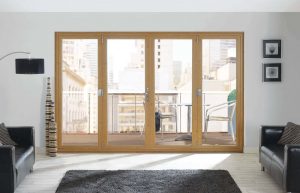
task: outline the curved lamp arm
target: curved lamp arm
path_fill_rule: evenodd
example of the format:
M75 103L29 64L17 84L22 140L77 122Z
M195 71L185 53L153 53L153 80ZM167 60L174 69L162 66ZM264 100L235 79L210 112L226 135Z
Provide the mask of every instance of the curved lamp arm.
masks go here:
M16 52L12 52L8 54L7 54L0 58L0 61L5 58L11 55L21 53L29 55L29 59L30 58L30 54L32 53L28 52L22 51L18 51Z

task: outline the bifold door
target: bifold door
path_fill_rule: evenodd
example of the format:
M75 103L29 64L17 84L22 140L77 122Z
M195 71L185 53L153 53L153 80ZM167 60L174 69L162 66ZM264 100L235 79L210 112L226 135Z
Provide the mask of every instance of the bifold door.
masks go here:
M76 151L85 152L187 152L224 151L241 152L243 148L243 33L228 32L224 33L139 33L77 33L57 32L56 38L56 116L58 127L58 139L59 151L64 152Z

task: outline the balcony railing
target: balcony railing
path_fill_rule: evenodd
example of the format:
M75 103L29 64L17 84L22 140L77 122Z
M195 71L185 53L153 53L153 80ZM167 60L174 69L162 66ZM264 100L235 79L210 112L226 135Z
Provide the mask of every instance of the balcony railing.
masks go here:
M108 112L108 129L109 133L136 132L136 131L144 128L145 119L144 98L144 93L140 92L108 92ZM187 117L188 111L187 105L191 105L192 97L190 93L175 92L160 92L155 94L155 109L160 111L162 113L175 113L172 107L176 107L177 115L178 132L187 132L191 120ZM88 118L80 120L83 121L79 123L77 118L68 117L68 112L64 113L63 122L63 126L70 125L66 128L64 128L64 133L72 133L83 132L91 134L96 132L91 128L98 128L97 124L98 120L94 120L96 116L92 115L92 108L97 108L98 106L91 103L97 101L97 96L95 92L91 92L87 93L83 92L72 92L71 97L79 98L81 99L77 101L84 104L83 100L85 97L85 108L81 108L79 114ZM229 92L203 92L202 96L203 112L205 112L205 108L214 104L224 102L227 98ZM169 132L175 132L175 126L176 122L175 119L167 119L163 121L163 127L170 128ZM68 103L68 97L70 97L70 93L64 92L65 101ZM76 122L76 127L69 129L72 122ZM78 129L78 125L84 125L85 128ZM65 104L69 108L70 110L70 104ZM168 128L164 130L168 133ZM75 105L73 109L76 109L76 103ZM79 97L73 95L81 95ZM220 112L224 114L228 112ZM96 99L92 99L93 96ZM71 100L74 101L74 98Z

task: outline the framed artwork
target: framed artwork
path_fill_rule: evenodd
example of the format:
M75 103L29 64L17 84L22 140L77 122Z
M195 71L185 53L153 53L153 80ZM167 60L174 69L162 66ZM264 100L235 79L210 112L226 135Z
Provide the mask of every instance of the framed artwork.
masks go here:
M263 66L263 81L266 82L281 82L281 63L264 63Z
M263 40L263 57L266 58L281 58L281 40Z

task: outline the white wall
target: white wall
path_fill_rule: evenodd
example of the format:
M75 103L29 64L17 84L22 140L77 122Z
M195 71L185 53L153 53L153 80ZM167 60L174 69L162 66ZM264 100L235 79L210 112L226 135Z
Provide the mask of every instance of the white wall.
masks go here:
M299 59L300 37L300 28L299 24L300 14L296 13L101 13L0 13L0 55L19 50L32 52L32 56L45 58L46 68L46 74L33 76L19 75L14 75L14 57L10 57L0 62L0 122L4 122L8 125L34 125L36 129L36 141L38 146L44 146L44 110L45 76L54 77L54 31L60 31L240 31L245 32L245 142L246 148L253 148L258 146L259 140L259 127L263 124L282 125L289 121L300 123L299 117L300 101L299 103L300 93L299 75L300 69ZM282 83L262 83L262 62L282 61ZM262 58L262 39L277 38L282 40L283 55L282 59L267 60Z
M119 0L48 0L0 0L0 11L3 12L242 12L296 12L300 11L300 4L299 0L252 0L250 1L244 0L183 0Z

